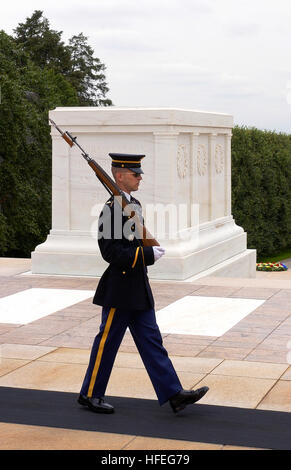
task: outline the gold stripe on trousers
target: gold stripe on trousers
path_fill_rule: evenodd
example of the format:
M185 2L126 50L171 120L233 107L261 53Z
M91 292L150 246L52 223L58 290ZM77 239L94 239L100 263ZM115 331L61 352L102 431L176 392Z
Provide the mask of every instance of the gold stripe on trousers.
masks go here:
M93 370L90 382L87 396L92 397L93 390L98 372L100 365L103 353L105 343L108 336L116 308L111 308L109 312L108 316L102 336L99 346L96 359Z

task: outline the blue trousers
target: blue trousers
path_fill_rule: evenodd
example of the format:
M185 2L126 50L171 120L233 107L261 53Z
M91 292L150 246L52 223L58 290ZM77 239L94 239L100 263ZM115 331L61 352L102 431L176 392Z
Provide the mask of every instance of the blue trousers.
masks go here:
M182 389L181 384L166 350L163 346L161 334L157 324L154 309L147 310L143 311L139 310L135 311L103 307L102 314L102 319L99 332L95 338L92 348L88 367L81 390L81 394L90 397L103 397L107 386L117 352L121 343L127 327L129 328L148 374L155 390L160 405L164 404L171 397Z

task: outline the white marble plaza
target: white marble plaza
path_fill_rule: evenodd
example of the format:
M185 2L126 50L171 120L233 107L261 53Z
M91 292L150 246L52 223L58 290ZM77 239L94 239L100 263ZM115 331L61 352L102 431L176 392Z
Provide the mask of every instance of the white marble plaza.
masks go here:
M157 322L162 333L210 336L220 337L241 320L265 302L266 300L233 298L190 296L186 296L181 299L156 312Z
M265 300L215 297L191 296L186 296L156 312L157 322L162 333L207 336L221 336L241 320L265 302ZM94 291L69 289L35 288L31 288L0 299L0 323L20 324L24 325L90 298L94 296Z
M41 288L32 288L1 298L0 299L0 323L21 324L26 324L39 319L60 310L87 299L94 295L94 291L82 290L61 289Z

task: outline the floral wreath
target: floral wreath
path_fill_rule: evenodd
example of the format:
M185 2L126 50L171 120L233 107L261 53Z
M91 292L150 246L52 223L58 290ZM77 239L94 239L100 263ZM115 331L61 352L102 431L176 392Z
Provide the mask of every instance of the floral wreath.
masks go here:
M287 271L288 269L288 267L284 264L280 262L274 263L270 263L270 262L268 263L256 263L256 270L259 271Z

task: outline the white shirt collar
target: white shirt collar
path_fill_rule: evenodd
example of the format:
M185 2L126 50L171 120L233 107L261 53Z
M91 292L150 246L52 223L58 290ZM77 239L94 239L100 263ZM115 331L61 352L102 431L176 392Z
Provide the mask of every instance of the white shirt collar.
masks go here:
M131 195L124 191L123 192L126 197L129 202L131 198Z

